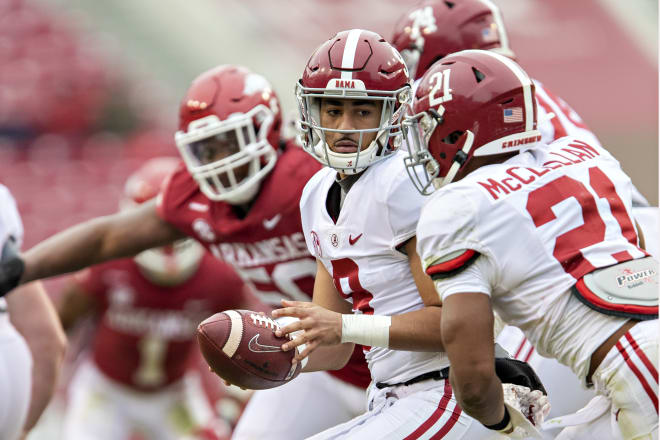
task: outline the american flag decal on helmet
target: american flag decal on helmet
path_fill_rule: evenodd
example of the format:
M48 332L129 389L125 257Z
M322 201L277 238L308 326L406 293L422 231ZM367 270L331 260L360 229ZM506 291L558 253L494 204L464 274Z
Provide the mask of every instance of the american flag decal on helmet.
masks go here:
M523 113L521 107L513 107L515 108L503 109L503 122L508 123L523 122Z

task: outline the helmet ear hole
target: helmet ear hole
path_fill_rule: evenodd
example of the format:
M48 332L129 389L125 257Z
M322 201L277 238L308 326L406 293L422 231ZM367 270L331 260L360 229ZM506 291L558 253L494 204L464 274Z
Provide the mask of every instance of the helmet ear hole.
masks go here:
M472 67L472 71L475 77L477 83L480 83L484 78L485 80L485 75L480 71L474 67Z
M465 132L466 131L458 131L458 130L451 133L441 140L445 143L448 144L456 144L461 137Z

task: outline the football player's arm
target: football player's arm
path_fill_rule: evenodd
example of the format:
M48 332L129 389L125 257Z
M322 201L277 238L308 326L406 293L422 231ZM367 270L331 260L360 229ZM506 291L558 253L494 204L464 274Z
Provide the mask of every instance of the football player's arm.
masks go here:
M445 298L442 308L441 332L443 344L451 363L450 381L459 404L464 411L485 425L496 425L504 419L504 405L502 385L495 372L494 365L493 326L494 320L489 296L483 293L456 293Z
M424 272L416 249L416 239L413 237L403 247L409 257L409 262L414 280L424 303L424 308L399 315L390 316L368 315L354 315L335 289L331 276L322 265L317 271L316 283L320 286L318 290L324 301L329 301L325 307L340 313L322 312L314 309L305 303L285 302L286 308L276 312L276 317L284 314L301 318L308 317L308 321L318 319L323 315L324 323L310 332L310 326L304 321L291 324L283 328L285 334L302 329L309 333L306 337L299 337L284 345L289 348L305 343L309 337L315 336L315 332L319 331L318 341L323 345L350 342L365 345L412 351L439 351L443 349L440 334L440 327L442 310L441 303L432 281ZM304 357L310 348L308 343L306 348L295 359ZM317 285L315 284L315 303L320 304L317 300ZM310 316L312 312L318 313L319 317Z
M285 334L303 330L303 334L298 334L294 340L283 345L283 349L288 350L305 343L305 348L295 356L294 361L300 361L307 356L307 362L303 369L304 372L341 369L348 362L354 349L354 343L341 343L342 314L352 314L350 303L344 300L336 290L332 277L321 262L317 259L317 271L314 285L313 302L283 301L283 308L273 311L273 317L290 316L300 319L295 322L285 326L277 334Z
M60 372L66 348L66 338L59 321L54 307L40 282L34 282L18 288L14 295L7 296L7 302L10 319L13 325L26 341L33 358L31 399L24 430L28 431L34 427L53 395Z
M41 279L74 271L92 265L113 259L131 256L147 249L164 245L183 237L181 233L159 216L156 209L156 201L152 200L129 210L93 219L74 226L59 233L34 246L23 255L25 267L20 283Z
M80 320L95 312L97 305L95 298L87 291L83 285L74 279L70 279L66 285L60 295L60 299L56 306L60 321L65 332L70 332Z
M422 309L399 315L392 316L389 332L389 348L397 350L416 351L442 351L441 327L442 303L431 279L424 271L418 254L416 250L417 240L413 237L407 241L403 248L408 256L410 268L416 285L424 304Z

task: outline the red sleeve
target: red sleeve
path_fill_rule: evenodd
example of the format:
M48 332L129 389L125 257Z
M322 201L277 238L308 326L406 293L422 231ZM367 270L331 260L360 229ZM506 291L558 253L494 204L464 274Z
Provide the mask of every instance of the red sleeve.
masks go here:
M178 227L178 218L177 213L182 206L199 190L197 183L187 171L185 164L181 163L177 169L164 181L157 199L157 213L163 220L173 225Z

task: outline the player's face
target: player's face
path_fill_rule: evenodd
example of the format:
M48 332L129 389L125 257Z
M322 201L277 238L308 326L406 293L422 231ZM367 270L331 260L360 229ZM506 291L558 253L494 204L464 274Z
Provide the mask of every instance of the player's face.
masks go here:
M379 127L381 117L382 101L351 99L338 99L326 98L321 100L321 127L339 130L355 130L374 129ZM362 151L373 142L378 133L375 129L373 132L357 133L347 133L327 131L325 133L327 144L332 151L339 153L356 153L359 146ZM360 136L363 137L360 145Z
M230 130L198 141L191 144L191 150L193 154L198 160L201 166L220 160L224 159L239 151L239 143L237 138L237 134L235 130Z
M190 148L192 153L199 162L200 165L205 165L228 158L232 155L239 152L240 148L238 138L238 132L235 130L230 130L193 143ZM238 183L248 176L249 168L249 164L233 168L233 172ZM229 185L229 179L226 174L222 174L218 177L224 186ZM244 128L243 139L249 139L246 131Z

